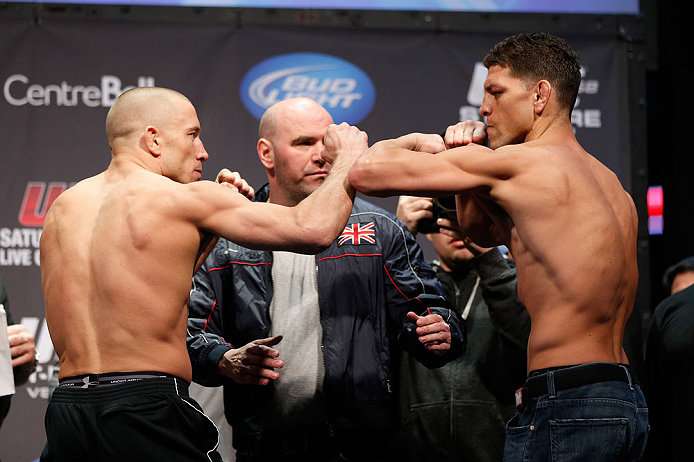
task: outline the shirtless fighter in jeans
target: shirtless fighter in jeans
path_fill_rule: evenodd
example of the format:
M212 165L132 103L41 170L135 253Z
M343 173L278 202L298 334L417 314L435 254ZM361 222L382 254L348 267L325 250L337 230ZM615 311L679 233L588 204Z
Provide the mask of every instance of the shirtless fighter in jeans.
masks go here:
M532 318L528 349L528 379L517 395L520 413L508 424L504 461L587 460L613 461L638 460L646 444L647 412L645 401L622 346L625 325L633 309L637 285L637 216L634 204L614 173L583 149L575 138L570 117L581 81L578 55L560 38L544 33L515 35L496 45L483 61L488 71L480 114L486 118L491 149L470 142L483 139L483 123L450 126L443 139L438 135L413 134L376 143L355 162L348 179L359 192L379 196L402 194L435 197L457 194L457 216L467 235L482 246L506 243L517 265L518 296ZM501 240L478 240L496 234Z

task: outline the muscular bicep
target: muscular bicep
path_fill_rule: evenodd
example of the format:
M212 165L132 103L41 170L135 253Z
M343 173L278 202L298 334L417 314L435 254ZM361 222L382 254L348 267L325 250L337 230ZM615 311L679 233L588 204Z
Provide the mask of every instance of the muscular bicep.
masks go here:
M470 144L445 151L435 156L442 162L437 168L440 172L439 176L445 188L459 192L475 193L493 197L492 191L516 176L522 171L522 159L508 152L493 151L483 146Z
M315 253L319 250L315 246L316 237L311 235L311 230L302 224L301 215L297 209L268 203L252 202L238 192L212 182L199 182L190 186L191 200L187 202L191 219L200 230L212 233L249 248L284 250Z
M500 155L483 146L471 145L455 148L435 154L414 151L392 143L378 142L363 154L350 173L349 180L356 189L365 194L377 196L409 195L439 197L458 193L464 191L474 191L491 188L499 181L510 176L512 172L512 165L504 165L508 155Z
M312 253L316 252L311 244L315 240L310 237L311 231L300 220L294 208L274 204L253 202L250 201L235 208L232 219L220 218L219 224L220 234L238 244L249 248L271 250L284 250L300 252L305 251Z

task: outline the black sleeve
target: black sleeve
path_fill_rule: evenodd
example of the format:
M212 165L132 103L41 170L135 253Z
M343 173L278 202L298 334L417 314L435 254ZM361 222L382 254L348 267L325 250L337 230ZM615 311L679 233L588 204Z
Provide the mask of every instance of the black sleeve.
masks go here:
M425 260L421 249L405 224L394 218L390 229L392 234L388 247L384 249L385 268L390 283L387 288L388 307L390 319L399 330L398 338L401 345L418 361L429 368L441 367L461 355L465 351L467 339L465 322L444 297L444 292L433 270ZM445 355L437 355L425 349L423 344L419 341L414 325L405 317L410 310L423 317L430 313L440 314L449 325L451 332L451 347Z
M213 279L217 274L210 274L209 268L217 268L215 259L217 254L216 247L210 254L198 272L194 275L190 298L186 341L193 371L193 380L197 383L207 386L218 386L222 384L222 378L219 373L218 366L222 356L233 347L223 339L222 307L217 307L217 298L214 288Z

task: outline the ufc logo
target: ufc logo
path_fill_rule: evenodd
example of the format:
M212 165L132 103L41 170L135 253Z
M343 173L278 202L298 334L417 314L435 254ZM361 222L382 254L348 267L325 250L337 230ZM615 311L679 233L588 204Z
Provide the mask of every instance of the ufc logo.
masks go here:
M18 220L21 225L28 227L42 227L47 212L57 197L69 187L67 183L63 182L50 182L47 187L45 182L28 182L19 212Z

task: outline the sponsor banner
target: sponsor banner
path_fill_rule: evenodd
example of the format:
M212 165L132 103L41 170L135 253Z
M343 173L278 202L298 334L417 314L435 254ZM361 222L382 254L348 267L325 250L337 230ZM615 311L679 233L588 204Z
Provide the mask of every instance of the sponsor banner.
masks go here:
M368 75L352 63L333 56L317 53L291 53L268 58L250 69L241 82L241 98L247 110L259 120L267 108L282 100L297 97L307 97L316 101L327 109L336 123L346 122L353 125L359 123L374 107L376 94L375 88Z
M39 245L44 215L57 196L79 180L105 170L111 158L103 127L108 109L119 93L133 86L164 86L183 92L195 104L202 126L201 136L211 157L205 164L204 178L212 180L223 166L238 171L256 188L267 180L256 153L258 119L271 103L296 95L310 96L328 109L336 121L356 124L369 135L370 143L415 131L437 133L460 120L479 118L478 110L486 71L480 63L486 52L504 36L497 35L407 31L331 30L322 28L246 27L239 33L226 25L104 20L46 20L39 24L0 17L0 86L0 151L3 164L0 175L0 270L10 298L13 318L24 323L35 336L40 356L39 368L27 385L18 387L11 410L0 433L0 459L26 462L38 458L45 441L43 418L56 357L45 322L39 264ZM565 37L582 54L584 70L580 96L572 120L578 137L590 152L611 167L628 187L630 176L626 90L626 49L617 38ZM368 228L359 228L352 244L367 245L370 237ZM397 198L371 200L394 213ZM430 258L433 251L422 242Z
M107 75L101 76L99 85L73 85L63 81L59 84L42 85L37 83L31 83L26 75L20 74L13 74L6 79L3 86L3 96L8 103L14 106L22 106L28 104L32 106L48 106L53 104L59 106L74 106L83 105L89 107L110 107L118 96L123 92L136 86L123 86L122 82L117 76ZM139 77L136 87L154 86L154 79L150 77Z

